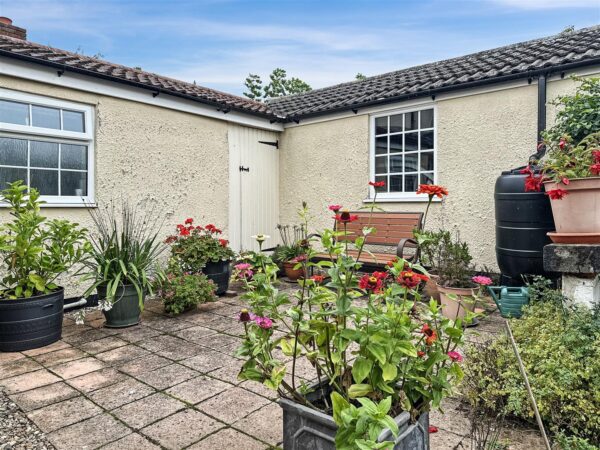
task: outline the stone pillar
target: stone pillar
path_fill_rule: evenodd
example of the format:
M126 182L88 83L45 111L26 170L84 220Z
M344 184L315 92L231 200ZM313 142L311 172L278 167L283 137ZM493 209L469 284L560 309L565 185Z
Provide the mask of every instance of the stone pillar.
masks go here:
M549 272L555 272L562 273L562 288L563 294L574 302L590 307L600 302L600 245L578 244L551 244L544 247L543 257L544 261L544 269Z

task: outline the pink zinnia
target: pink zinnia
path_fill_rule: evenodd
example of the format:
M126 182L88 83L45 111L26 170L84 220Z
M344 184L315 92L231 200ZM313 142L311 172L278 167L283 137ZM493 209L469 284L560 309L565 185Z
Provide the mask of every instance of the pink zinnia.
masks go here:
M254 318L255 323L261 328L264 329L269 329L273 326L273 322L270 318L266 317L261 317L259 316Z
M458 362L459 363L463 361L463 358L461 354L455 351L451 351L447 353L448 357L454 362Z
M342 209L342 205L332 204L333 205L329 205L328 209L332 211L337 213L338 211Z
M247 263L240 263L236 265L235 264L234 268L241 271L249 269L252 267L251 264Z
M472 276L472 281L477 284L484 286L487 286L492 284L492 282L491 278L484 276L474 276L473 278Z

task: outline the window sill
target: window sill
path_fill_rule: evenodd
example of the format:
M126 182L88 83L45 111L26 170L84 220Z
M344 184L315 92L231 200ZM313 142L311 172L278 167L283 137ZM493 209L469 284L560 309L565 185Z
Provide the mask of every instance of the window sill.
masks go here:
M395 197L380 197L378 196L375 200L376 203L426 203L429 201L428 196L424 195L412 196L401 197L403 196ZM372 203L374 199L372 198L365 198L362 203ZM432 201L434 203L438 203L443 200L435 196Z
M97 203L46 203L39 206L43 209L46 208L97 208ZM5 203L0 203L0 209L4 209L9 208L9 205Z

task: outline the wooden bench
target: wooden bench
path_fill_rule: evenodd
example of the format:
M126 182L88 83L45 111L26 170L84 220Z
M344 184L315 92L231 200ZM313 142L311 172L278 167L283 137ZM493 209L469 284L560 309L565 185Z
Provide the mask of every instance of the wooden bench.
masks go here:
M359 260L363 265L363 270L375 270L383 267L396 256L411 261L418 260L418 248L412 231L421 229L423 213L391 212L373 212L370 220L371 212L360 212L351 212L350 214L359 216L357 221L347 223L346 230L352 234L338 237L339 241L349 240L354 241L356 237L361 236L364 227L369 226L374 227L377 231L367 236L365 247ZM377 252L371 251L370 246L379 246L391 248L395 248L395 253L387 252ZM313 261L331 260L327 253L321 253L314 256ZM358 250L349 250L347 254L358 257ZM334 225L342 231L344 225L338 222ZM407 253L406 249L413 249L412 253Z

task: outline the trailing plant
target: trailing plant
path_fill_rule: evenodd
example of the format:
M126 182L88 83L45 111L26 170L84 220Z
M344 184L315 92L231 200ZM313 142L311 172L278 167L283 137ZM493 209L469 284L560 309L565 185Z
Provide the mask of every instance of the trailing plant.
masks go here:
M537 301L525 308L522 319L511 321L511 327L521 355L543 421L553 434L573 438L586 439L590 445L600 446L600 345L600 322L594 312L584 307L563 307L554 302ZM471 363L465 369L467 379L481 379L477 390L473 392L484 405L504 405L504 413L534 422L534 415L523 380L509 342L505 335L484 347L470 349L467 354ZM495 356L491 358L486 357L487 352L493 352Z
M9 184L9 187L0 193L1 201L8 204L12 221L0 225L0 268L3 275L0 281L0 298L16 299L51 293L60 288L56 283L57 278L72 267L82 263L89 257L90 245L87 239L87 230L76 223L58 219L48 220L40 214L40 207L44 202L39 200L40 193L34 188L29 189L20 180Z
M358 261L364 249L366 237L376 231L373 227L366 226L360 235L351 235L346 225L358 218L339 207L336 212L337 230L324 229L319 238L311 238L310 243L320 245L331 257L330 261L311 262L316 250L307 245L306 256L299 264L307 274L314 270L327 271L329 282L320 274L300 281L300 289L295 292L278 290L277 267L268 257L257 257L237 272L246 290L243 299L248 302L248 309L241 312L240 319L245 328L245 337L237 354L245 360L238 378L256 381L306 406L332 414L338 425L337 445L342 448L353 448L354 439L369 441L389 424L390 419L404 410L410 412L413 421L421 414L439 406L443 398L453 390L453 383L463 377L460 363L463 357L455 350L462 342L462 320L452 321L444 317L435 301L419 307L420 287L428 278L423 268L401 259L391 261L386 271L360 274L362 265ZM303 377L317 380L314 387L298 379L297 367L302 358L314 371L312 376L303 373ZM307 394L315 389L321 396L321 402L308 401ZM280 352L292 361L287 364L276 355ZM245 276L247 269L252 271L251 277ZM305 205L300 214L306 216ZM374 202L369 210L376 209Z
M95 232L91 234L92 250L92 258L86 262L89 272L87 277L94 281L86 292L86 296L93 292L100 285L106 286L106 299L100 299L102 308L106 310L110 309L113 303L119 300L116 295L119 288L124 285L133 285L137 292L140 308L143 309L143 300L146 293L152 294L155 278L163 276L157 265L158 258L165 249L164 245L158 238L162 224L156 211L149 209L145 213L141 213L138 208L124 201L118 212L113 202L108 208L90 209L90 214L95 225Z
M209 302L216 301L215 289L216 285L203 274L195 273L170 272L166 276L158 285L157 294L161 299L163 303L165 311L170 314L177 315L199 304Z
M200 273L205 266L209 262L231 261L236 256L232 249L230 249L228 240L217 237L223 232L213 224L208 224L204 226L195 226L193 218L187 218L184 223L176 226L177 233L168 237L165 242L171 245L171 256L183 272Z

